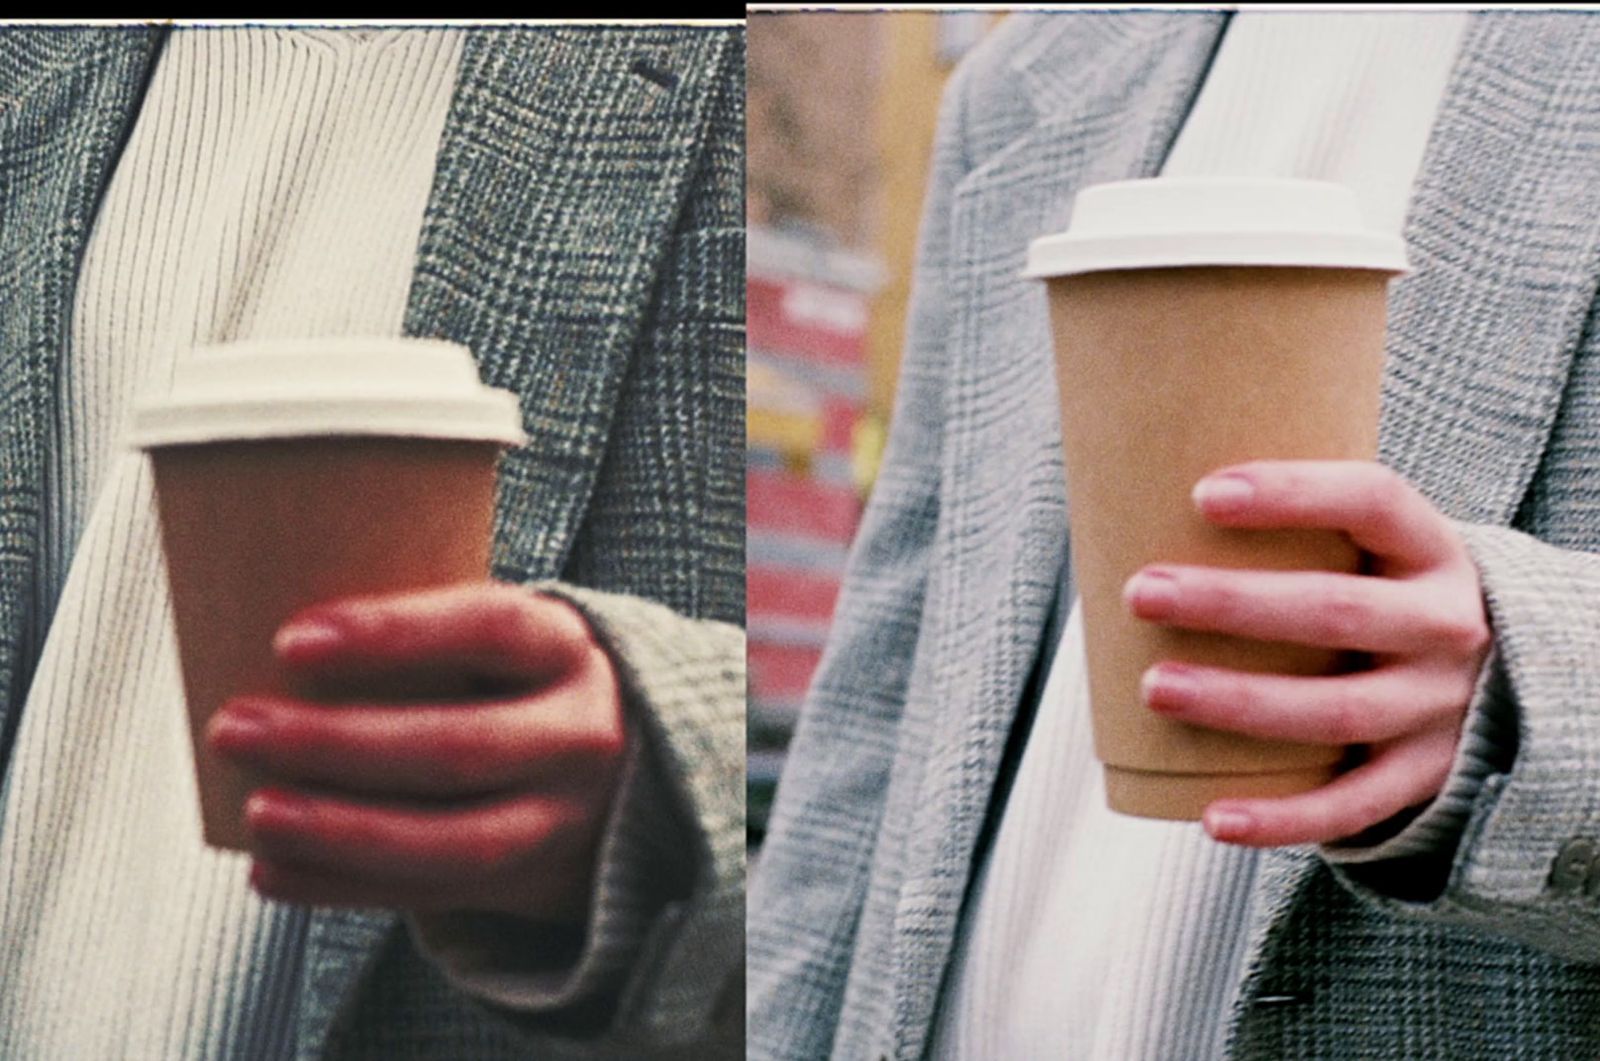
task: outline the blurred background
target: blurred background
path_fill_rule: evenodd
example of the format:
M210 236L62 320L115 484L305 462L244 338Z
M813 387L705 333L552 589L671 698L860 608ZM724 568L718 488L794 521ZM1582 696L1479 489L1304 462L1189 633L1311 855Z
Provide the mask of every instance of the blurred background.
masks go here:
M750 707L748 777L750 844L758 848L789 737L827 633L848 548L877 470L893 397L924 185L942 88L954 65L1002 16L986 11L819 13L752 13L748 17L747 221L748 225L748 415L747 550Z

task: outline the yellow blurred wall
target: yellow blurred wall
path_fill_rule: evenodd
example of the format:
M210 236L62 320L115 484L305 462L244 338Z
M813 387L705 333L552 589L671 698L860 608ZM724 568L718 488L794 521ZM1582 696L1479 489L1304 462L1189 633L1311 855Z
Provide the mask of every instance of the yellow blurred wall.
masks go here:
M951 14L923 12L883 13L883 54L876 123L883 194L876 251L885 266L887 280L874 301L869 328L869 411L886 423L892 405L905 331L905 321L924 191L936 129L939 100L955 62L940 55L941 20L951 19ZM1002 16L994 13L984 17L985 29L992 29Z

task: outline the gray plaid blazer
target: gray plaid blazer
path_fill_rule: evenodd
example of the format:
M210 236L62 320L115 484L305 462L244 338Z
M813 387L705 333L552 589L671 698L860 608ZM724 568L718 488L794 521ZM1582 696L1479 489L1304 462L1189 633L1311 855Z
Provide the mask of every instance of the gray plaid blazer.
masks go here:
M743 910L743 200L743 30L734 26L479 30L468 37L427 211L404 330L468 343L489 383L519 392L529 444L503 463L494 573L516 582L554 579L603 592L568 591L611 645L646 745L650 785L635 785L636 800L675 807L674 859L662 860L663 836L621 831L619 852L604 868L595 922L599 990L574 1011L502 1020L452 990L389 915L319 911L310 932L297 1047L300 1058L483 1058L575 1055L654 1056L668 1043L704 1043L709 1029L737 1038ZM33 599L42 492L56 424L58 363L65 347L77 269L103 191L166 36L153 29L0 29L0 764L10 743L55 602Z
M1600 20L1588 14L1475 14L1418 175L1405 233L1416 270L1393 288L1381 455L1458 521L1481 572L1497 646L1473 716L1515 718L1505 752L1515 760L1480 785L1458 849L1441 859L1334 869L1308 849L1280 849L1263 858L1229 1052L1236 1058L1600 1058L1600 449L1600 339L1595 329L1600 260ZM1128 13L1013 17L968 59L947 92L925 220L904 371L888 456L853 556L832 639L799 726L750 898L751 1058L917 1059L923 1052L1010 735L1067 557L1058 418L1043 289L1018 277L1029 239L1064 225L1074 190L1087 183L1155 174L1186 114L1218 43L1225 15Z

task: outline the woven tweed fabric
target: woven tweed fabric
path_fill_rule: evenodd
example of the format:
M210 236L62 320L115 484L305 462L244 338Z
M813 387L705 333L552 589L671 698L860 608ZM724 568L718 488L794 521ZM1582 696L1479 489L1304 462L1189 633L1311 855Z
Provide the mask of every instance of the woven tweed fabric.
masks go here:
M506 459L496 539L496 575L515 582L558 578L636 597L611 604L617 629L658 614L652 599L704 634L678 636L680 650L705 649L700 676L724 674L729 651L725 622L742 619L742 205L741 200L743 33L737 26L480 30L469 37L439 159L405 324L408 334L445 337L472 346L488 382L519 392L529 444ZM38 556L43 462L51 458L58 360L70 311L76 263L163 36L152 30L11 31L0 31L0 710L20 704L50 615L30 594ZM661 984L657 978L722 960L692 917L668 907L641 945L650 955L616 989L632 1002L614 1026L602 1018L512 1022L465 1000L417 957L393 916L318 910L308 932L297 1057L547 1057L571 1036L594 1042L588 1055L630 1056L712 1031L705 1022L726 1009L726 984L716 976ZM634 684L629 702L660 750L659 789L694 797L678 824L692 849L720 852L742 843L742 792L724 778L743 743L726 721L743 708L743 682L715 681L702 702L675 684L694 670L675 657L669 677ZM708 856L681 907L728 920L727 895L741 866ZM615 879L637 885L653 850L618 851ZM625 924L646 897L615 894ZM380 1035L366 1021L417 1033ZM622 663L642 674L655 657L647 659ZM602 905L593 916L604 927L613 913ZM618 636L617 645L647 644L647 638ZM678 733L716 719L706 732Z
M1483 783L1452 863L1377 863L1334 870L1311 852L1293 848L1265 856L1253 897L1245 979L1232 1020L1231 1056L1246 1058L1600 1057L1600 898L1558 884L1551 871L1576 839L1600 837L1600 363L1592 318L1600 261L1600 21L1588 15L1473 15L1424 159L1405 231L1415 268L1393 291L1381 454L1457 520L1481 570L1496 637L1496 664L1470 710L1481 733L1513 719L1515 766ZM923 1051L1006 739L1044 628L1056 574L1066 561L1060 435L1043 290L1018 278L1028 240L1063 226L1078 186L1155 173L1203 77L1225 19L1214 14L1130 14L1014 17L975 51L948 89L924 231L902 390L885 471L855 550L835 634L800 725L750 899L750 1057L918 1058Z
M743 31L654 27L480 32L469 37L424 227L406 331L463 341L476 352L486 381L519 393L529 442L502 463L495 564L499 578L528 583L551 578L638 598L633 622L648 626L649 600L709 625L703 636L680 629L677 644L705 650L704 667L720 673L728 657L722 622L743 620L743 386L742 181L743 49ZM594 913L594 933L615 960L644 948L652 956L618 977L625 1004L597 1026L592 1013L520 1020L507 1057L559 1055L568 1035L587 1041L580 1053L627 1058L675 1046L701 1050L723 982L719 977L674 978L674 963L703 964L708 929L736 940L739 922L720 903L743 886L742 863L706 862L684 904L703 915L690 926L672 924L669 908L644 940L638 915L661 885L637 868L660 865L639 832L621 831L638 844L607 861L614 886ZM391 979L438 985L434 970L414 961L385 961L349 996L356 967L343 954L369 955L381 922L339 921L318 938L337 959L327 968L332 1005L350 996L353 1008L331 1057L495 1057L482 1045L503 1035L499 1019L448 990L393 997ZM671 781L742 776L742 737L743 685L715 684L693 693L678 684L687 672L680 660L655 683L636 684L630 703L657 740ZM743 794L726 785L703 791L683 819L688 843L713 851L743 842ZM618 638L625 671L641 672L668 661L642 635ZM363 1036L394 1021L431 1030L415 1039ZM315 1056L317 1028L336 1018L331 1006L305 1023L308 1056ZM628 627L628 601L613 602L613 627Z
M469 38L422 239L406 332L466 342L478 356L486 382L520 393L529 442L504 462L496 572L515 581L554 577L656 600L687 616L739 622L743 615L743 70L740 31L657 27L623 32L613 28L481 32Z
M44 506L45 462L51 459L56 414L55 395L80 253L88 238L99 196L115 162L115 147L130 127L158 36L147 30L114 33L0 32L0 218L0 763L5 762L50 619L48 603L38 599L35 571Z
M435 966L417 958L411 939L403 933L390 937L352 1011L339 1023L327 1056L342 1059L528 1057L530 1039L539 1058L728 1058L742 1056L744 869L742 797L745 674L743 633L733 624L687 621L657 604L560 585L540 585L582 609L604 644L625 663L621 680L629 707L649 706L641 721L655 729L650 769L662 783L631 785L632 804L616 808L616 843L651 857L606 858L596 900L607 912L586 977L603 983L607 990L549 1022L504 1014L506 1022L484 1020L479 1007L447 988ZM510 933L495 941L487 924L487 944L514 963L520 940ZM562 1032L585 1039L580 1049L568 1045ZM510 1024L524 1028L525 1036L512 1034Z

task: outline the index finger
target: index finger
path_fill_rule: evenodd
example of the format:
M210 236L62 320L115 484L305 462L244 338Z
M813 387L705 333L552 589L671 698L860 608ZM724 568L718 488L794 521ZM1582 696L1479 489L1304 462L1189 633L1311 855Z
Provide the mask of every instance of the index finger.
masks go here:
M1193 499L1205 518L1221 526L1256 529L1298 528L1343 531L1362 549L1410 568L1430 568L1454 557L1460 548L1448 520L1414 487L1395 472L1373 461L1256 461L1218 469L1195 484Z
M318 604L295 615L278 631L273 647L280 661L292 670L313 675L381 675L435 670L522 682L545 680L566 672L595 647L586 622L571 605L522 587L487 581L433 589L348 598Z
M570 787L603 780L602 764L621 756L625 739L619 711L605 700L560 691L533 698L472 704L391 706L382 704L324 705L288 697L258 696L234 697L207 724L209 746L280 780L332 791L372 795L465 798L540 786Z

